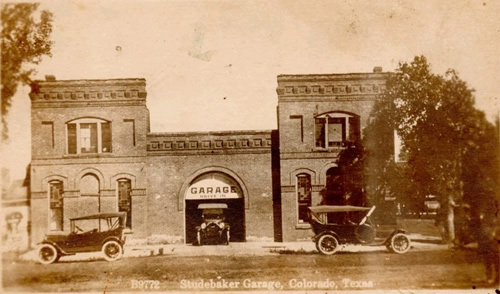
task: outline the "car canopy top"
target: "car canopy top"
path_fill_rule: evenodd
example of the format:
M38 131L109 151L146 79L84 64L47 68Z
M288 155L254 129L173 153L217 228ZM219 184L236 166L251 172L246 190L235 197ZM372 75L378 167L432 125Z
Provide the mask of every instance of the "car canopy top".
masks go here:
M103 219L116 217L125 218L126 214L125 212L119 212L115 213L102 213L91 215L83 216L74 218L70 218L70 220L75 220L94 219Z
M311 221L315 221L324 224L330 223L328 221L328 213L334 213L357 212L367 212L363 218L359 223L359 225L363 225L367 221L368 217L372 214L376 207L374 206L370 207L352 206L347 205L343 206L320 205L322 206L318 206L308 207L311 212Z
M226 209L228 208L227 204L223 203L203 203L198 205L198 209Z
M363 211L367 211L371 209L372 207L351 206L347 205L342 206L324 205L319 206L308 207L314 213L319 213L340 212L348 212Z

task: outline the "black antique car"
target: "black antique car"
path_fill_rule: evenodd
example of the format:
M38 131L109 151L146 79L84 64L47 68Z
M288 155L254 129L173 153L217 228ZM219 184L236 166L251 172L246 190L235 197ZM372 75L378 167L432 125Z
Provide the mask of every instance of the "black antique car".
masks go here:
M125 239L123 231L125 227L126 213L121 211L120 213L101 213L93 215L79 217L70 219L70 234L47 234L45 238L40 244L38 251L38 259L40 263L45 264L53 263L58 261L60 257L83 252L88 252L101 251L105 259L109 261L114 261L122 256Z
M315 234L313 239L319 252L326 255L331 255L339 250L340 245L349 244L361 244L375 246L385 245L390 251L400 254L406 253L410 249L411 245L410 238L406 235L406 231L392 226L387 227L382 225L376 225L371 222L370 217L375 209L375 206L369 207L347 206L334 206L324 205L320 206L309 207L310 213L310 217L309 221Z
M221 203L206 203L198 205L198 209L202 209L202 221L201 225L196 227L197 233L197 242L199 246L206 244L221 244L228 245L230 240L230 225L225 222L225 218L224 211L228 208L227 204Z

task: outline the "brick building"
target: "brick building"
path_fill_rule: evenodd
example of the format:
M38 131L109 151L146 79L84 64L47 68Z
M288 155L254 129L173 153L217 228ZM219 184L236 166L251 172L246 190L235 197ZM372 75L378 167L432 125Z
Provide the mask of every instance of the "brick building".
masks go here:
M359 138L376 96L384 88L385 74L379 71L374 73L314 75L278 75L278 130L170 133L151 133L149 125L149 112L146 106L146 81L142 79L78 80L57 81L52 77L34 83L30 94L32 126L32 158L30 172L30 189L32 221L32 243L39 242L47 231L68 232L69 218L99 212L128 211L127 225L133 238L145 238L152 235L178 236L188 243L194 241L194 227L199 224L201 216L197 207L199 203L220 202L228 204L232 241L244 241L254 237L288 241L311 237L312 233L305 219L307 206L316 205L321 201L320 192L328 183L328 179L336 174L336 160L345 143Z

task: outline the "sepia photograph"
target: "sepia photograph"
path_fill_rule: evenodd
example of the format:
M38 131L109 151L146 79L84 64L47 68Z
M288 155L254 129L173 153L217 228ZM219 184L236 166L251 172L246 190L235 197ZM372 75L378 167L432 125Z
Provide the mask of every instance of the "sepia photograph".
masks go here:
M45 0L26 2L12 0L1 2L1 195L0 231L2 235L1 293L136 293L291 292L300 293L387 292L402 293L427 292L500 293L500 57L500 1L425 1L255 0L163 0Z

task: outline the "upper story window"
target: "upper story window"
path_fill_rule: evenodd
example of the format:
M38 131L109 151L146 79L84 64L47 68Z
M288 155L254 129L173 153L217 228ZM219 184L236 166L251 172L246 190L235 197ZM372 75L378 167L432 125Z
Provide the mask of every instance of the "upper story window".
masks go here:
M319 148L341 147L344 146L346 141L356 141L360 139L360 120L358 116L348 114L339 112L332 112L324 114L315 117L315 146Z
M112 151L111 136L111 123L105 120L90 118L83 118L85 119L80 119L67 123L67 154L108 153Z

